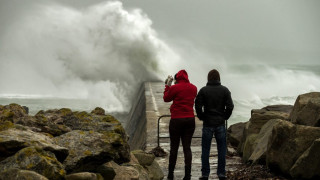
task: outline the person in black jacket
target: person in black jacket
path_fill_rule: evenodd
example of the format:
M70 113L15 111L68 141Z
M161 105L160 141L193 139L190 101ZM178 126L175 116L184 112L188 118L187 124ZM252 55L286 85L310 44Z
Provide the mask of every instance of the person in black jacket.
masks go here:
M218 161L217 174L220 179L226 179L225 172L226 174L225 168L226 160L225 158L227 150L226 137L225 120L228 120L232 113L234 107L230 92L227 87L221 85L220 80L220 76L219 72L215 68L208 73L208 81L206 86L200 89L195 101L195 107L198 118L203 121L202 138L202 153L201 157L202 165L202 176L198 179L208 179L210 173L209 156L211 145L212 138L214 134L216 140L218 152Z

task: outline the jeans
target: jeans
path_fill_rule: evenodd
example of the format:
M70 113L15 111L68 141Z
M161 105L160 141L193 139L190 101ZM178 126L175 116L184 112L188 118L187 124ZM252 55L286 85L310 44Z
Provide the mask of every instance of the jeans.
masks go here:
M226 132L225 127L223 124L222 126L214 127L203 127L202 132L202 153L201 157L202 163L202 167L201 172L202 170L202 176L204 176L208 177L210 173L209 157L211 145L211 143L213 135L214 135L216 140L218 152L218 162L217 173L218 177L224 177L226 172L225 170L226 160L226 153L227 149L226 142Z
M170 122L169 126L170 142L170 148L169 165L173 170L175 166L177 158L178 150L180 144L180 140L181 138L183 148L185 164L185 166L191 166L192 160L192 154L190 146L191 146L191 142L195 129L195 118L193 118L195 117L191 118L171 119Z

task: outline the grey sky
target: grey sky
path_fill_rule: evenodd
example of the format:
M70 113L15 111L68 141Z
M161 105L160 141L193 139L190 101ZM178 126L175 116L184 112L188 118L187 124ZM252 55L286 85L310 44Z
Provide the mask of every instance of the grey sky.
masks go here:
M187 42L201 51L209 53L218 53L233 62L250 62L257 59L264 62L281 63L320 63L320 0L270 0L266 1L258 0L223 0L146 0L122 0L123 4L126 9L139 8L153 21L153 27L159 34L159 36L178 45L182 42ZM3 26L10 25L15 18L32 8L18 0L0 0L0 21ZM80 8L103 1L101 0L55 0L55 1L75 7ZM30 4L33 2L41 2L38 0L30 0ZM1 33L3 28L0 28Z

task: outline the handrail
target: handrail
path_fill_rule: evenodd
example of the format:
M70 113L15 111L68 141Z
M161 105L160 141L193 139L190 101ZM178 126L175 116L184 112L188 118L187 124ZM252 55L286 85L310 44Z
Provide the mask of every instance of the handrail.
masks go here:
M171 115L163 115L159 117L158 120L158 125L157 123L158 127L157 135L158 139L157 137L157 144L159 148L160 146L160 138L171 138L168 136L160 136L160 120L164 117L171 117ZM227 134L227 126L228 128L227 123L227 119L225 124L226 132ZM203 138L200 136L194 136L191 138ZM227 137L226 135L226 139L227 141ZM196 114L195 117L197 117Z

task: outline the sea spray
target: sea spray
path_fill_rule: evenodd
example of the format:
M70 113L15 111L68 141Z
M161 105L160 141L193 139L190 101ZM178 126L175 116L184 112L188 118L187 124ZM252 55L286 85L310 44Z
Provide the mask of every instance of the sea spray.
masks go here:
M14 101L23 104L38 105L37 109L68 107L78 110L90 110L97 106L105 108L107 112L126 112L130 110L136 92L143 81L163 80L169 74L174 75L179 69L186 69L190 77L190 81L197 86L198 90L206 84L207 73L212 69L216 68L220 71L222 84L227 86L230 90L235 103L235 108L229 124L249 119L251 110L274 104L293 104L298 95L312 91L320 91L319 65L283 64L291 62L289 58L275 64L267 62L265 57L260 57L265 60L250 58L252 54L247 54L247 61L241 61L235 57L227 54L229 49L223 53L219 52L215 49L211 52L206 52L189 41L187 36L182 42L169 35L158 34L152 27L152 20L141 10L137 9L127 10L122 7L122 3L116 1L104 3L81 9L77 9L57 4L48 3L48 1L22 1L18 4L28 8L22 9L11 23L7 23L1 28L0 35L0 104L7 104ZM31 2L38 2L32 7ZM270 62L275 62L271 58Z
M6 29L6 33L2 36L3 42L0 47L0 94L48 97L57 98L86 99L90 100L93 107L101 106L108 111L130 111L131 103L139 86L145 81L160 80L159 74L164 74L162 69L167 69L169 62L174 63L180 57L170 49L168 45L157 37L157 33L151 28L152 22L141 10L137 9L130 11L123 9L122 3L115 1L98 4L81 10L55 4L43 4L36 6L23 17L19 19Z

